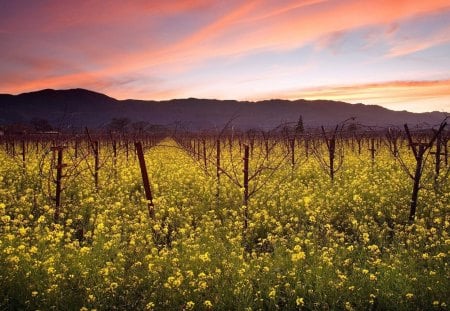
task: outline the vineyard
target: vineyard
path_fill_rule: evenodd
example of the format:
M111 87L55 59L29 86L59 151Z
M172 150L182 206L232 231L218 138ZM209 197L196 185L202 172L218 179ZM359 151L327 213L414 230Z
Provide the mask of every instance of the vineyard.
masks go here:
M272 131L236 131L226 127L222 132L198 133L174 131L169 134L82 133L78 135L54 134L0 136L0 310L85 310L369 310L447 310L450 303L450 236L450 192L448 143L450 136L448 125L444 122L430 130L410 127L383 129L355 129L344 123L334 127L309 130L281 127Z

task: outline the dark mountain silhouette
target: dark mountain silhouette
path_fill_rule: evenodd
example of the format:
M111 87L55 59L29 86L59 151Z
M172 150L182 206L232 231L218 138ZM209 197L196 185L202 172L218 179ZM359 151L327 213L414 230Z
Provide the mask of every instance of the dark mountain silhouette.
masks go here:
M227 100L201 99L192 98L163 101L117 100L102 94L82 89L58 90L45 89L40 91L16 95L0 94L0 124L26 123L33 119L46 119L54 126L64 129L72 127L79 128L86 126L93 128L105 126L114 118L127 118L133 121L146 121L152 124L171 125L177 124L193 129L199 129L220 128L230 120L235 127L244 129L253 128L269 129L286 122L296 122L301 114L305 125L309 127L333 125L351 117L355 117L357 122L366 125L379 125L379 126L426 123L432 125L440 123L447 114L439 112L421 113L414 113L403 111L392 111L382 107L373 105L354 104L325 100L308 101L304 100L269 100L254 102Z

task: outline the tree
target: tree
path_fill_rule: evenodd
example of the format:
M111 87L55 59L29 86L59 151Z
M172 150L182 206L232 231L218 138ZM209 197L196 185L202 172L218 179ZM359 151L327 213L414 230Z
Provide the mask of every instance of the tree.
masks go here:
M138 121L133 123L132 122L131 127L132 129L135 134L141 134L145 133L147 128L149 125L150 124L146 121Z
M30 123L35 131L40 132L44 132L53 130L53 128L50 124L48 120L40 118L32 118L30 121Z
M298 134L302 134L304 131L304 127L302 115L300 115L296 126L295 129L295 133Z
M124 117L120 118L112 118L110 123L108 125L108 129L111 131L120 133L124 134L127 130L130 123L130 120L127 118Z

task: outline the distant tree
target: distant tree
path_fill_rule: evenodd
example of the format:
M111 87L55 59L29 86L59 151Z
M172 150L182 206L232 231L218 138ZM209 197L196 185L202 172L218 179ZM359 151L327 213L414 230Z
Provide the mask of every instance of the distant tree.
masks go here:
M15 123L8 125L5 129L5 133L10 134L24 134L29 133L32 129L30 125L31 124L21 123Z
M146 121L138 121L131 124L131 127L134 133L138 134L142 134L146 132L147 128L149 125L150 124Z
M304 127L302 115L300 115L296 126L295 129L295 133L298 134L302 134L304 131Z
M154 134L160 133L166 133L170 130L168 128L162 125L156 124L149 124L146 129L146 132Z
M52 127L47 119L39 118L32 118L30 121L30 123L34 130L38 132L44 132L53 130L53 127Z
M124 117L125 118L112 118L109 124L108 125L108 129L113 132L123 133L121 134L123 134L127 132L130 121L129 119Z

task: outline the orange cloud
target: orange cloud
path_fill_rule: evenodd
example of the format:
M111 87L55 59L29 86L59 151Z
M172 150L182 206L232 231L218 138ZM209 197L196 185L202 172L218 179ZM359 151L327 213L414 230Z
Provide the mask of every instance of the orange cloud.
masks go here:
M287 48L293 48L313 39L321 37L327 34L334 33L341 31L347 31L371 25L387 25L400 20L415 17L419 15L450 7L449 1L422 1L418 0L404 1L392 1L388 0L376 1L369 1L343 1L323 4L314 6L308 10L291 10L273 19L266 20L254 29L258 29L258 33L253 38L253 40L270 45Z
M303 99L315 100L322 99L345 101L355 103L360 102L368 104L378 104L396 109L399 109L399 103L407 103L420 100L437 99L443 99L450 100L450 79L448 80L422 81L396 81L377 83L358 84L350 85L337 85L286 91L286 92L281 91L276 93L268 94L262 94L260 98L265 98L269 97L274 98ZM450 111L450 104L444 103L442 107L446 107L446 111Z
M364 1L352 0L329 3L322 1L306 1L298 3L293 0L283 7L267 11L266 6L272 2L261 0L251 0L239 3L223 14L220 18L201 28L193 34L173 43L162 50L146 49L127 55L127 62L122 65L110 67L108 71L120 73L124 71L156 66L174 64L188 67L212 58L239 56L266 49L273 50L283 50L296 48L314 40L333 33L347 31L370 25L390 25L398 20L415 17L419 15L450 8L448 0L424 1L420 0L398 1L385 0L381 1Z
M53 71L49 74L50 63L43 64L42 69L37 66L33 75L24 75L13 82L6 79L0 82L0 89L15 93L49 87L55 88L82 87L92 88L110 85L109 81L124 75L145 73L154 76L162 75L171 76L191 69L202 62L223 57L238 57L259 51L290 50L312 42L317 39L371 25L395 25L399 21L450 8L449 0L401 0L397 1L385 0L363 0L329 1L322 0L288 1L283 2L266 0L232 1L226 2L222 12L217 13L216 2L212 0L185 0L179 1L170 0L166 1L133 1L124 3L120 1L105 2L87 1L80 5L74 1L68 10L66 6L53 1L54 6L34 13L38 21L44 24L40 30L30 15L22 16L9 24L4 21L0 23L0 31L5 33L13 30L23 22L28 26L27 31L36 26L38 33L68 28L76 32L79 25L96 27L100 23L112 28L109 33L106 29L99 34L106 37L84 39L83 35L78 44L76 35L69 47L87 55L80 60L70 58L66 61L81 62L71 67L82 68L77 71ZM169 38L164 45L159 45L157 35L162 30L153 23L152 17L163 18L179 14L182 20L187 13L198 10L212 16L207 23L194 27L183 36L173 39ZM421 47L400 46L392 48L391 55L400 55L441 43L443 39L440 37ZM137 34L132 31L137 20L143 23L142 30L148 21L148 35L141 31ZM128 48L130 39L135 38L136 47ZM112 88L112 95L123 94L121 90ZM117 25L120 25L121 33L116 36ZM62 38L59 45L64 47L66 39ZM163 94L177 94L168 90ZM109 45L96 43L98 42L112 43ZM34 78L41 73L43 78ZM126 97L135 97L131 92ZM26 45L25 50L33 48ZM89 27L83 30L89 32Z
M29 81L25 81L17 77L11 81L6 81L2 83L6 88L16 90L12 93L19 93L28 91L33 90L37 90L47 88L69 88L78 85L84 86L85 85L90 85L94 89L99 89L105 86L104 80L98 76L94 74L90 73L74 73L76 74L71 74L51 77L41 78Z

